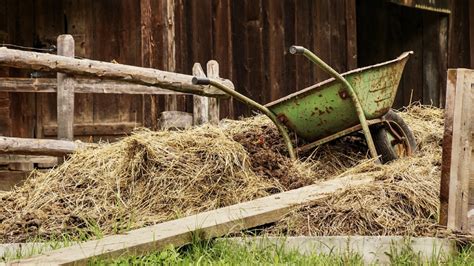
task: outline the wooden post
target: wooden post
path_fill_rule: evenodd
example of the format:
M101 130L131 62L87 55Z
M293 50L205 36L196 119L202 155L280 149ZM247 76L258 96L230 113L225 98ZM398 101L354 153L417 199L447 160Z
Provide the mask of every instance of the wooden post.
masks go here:
M196 125L200 125L209 122L209 98L195 95L194 97L193 95L193 124ZM196 76L204 77L206 76L204 72L204 71L199 63L195 63L192 70L193 75Z
M209 118L209 122L212 124L218 124L219 120L219 112L220 108L218 99L214 98L210 98L208 99L209 109L208 114ZM207 76L210 78L219 78L219 66L218 62L214 60L210 60L207 64Z
M474 226L473 219L474 221L474 174L471 167L472 163L473 138L474 100L474 70L462 69L450 69L448 72L448 78L446 100L445 123L445 131L443 141L443 154L442 173L440 197L441 204L440 223L447 224L448 229L464 232L472 230Z
M57 118L58 130L57 137L58 139L73 140L74 135L73 131L74 115L74 81L71 75L61 73L57 73ZM57 39L57 51L58 55L70 57L74 57L74 38L70 35L60 35Z

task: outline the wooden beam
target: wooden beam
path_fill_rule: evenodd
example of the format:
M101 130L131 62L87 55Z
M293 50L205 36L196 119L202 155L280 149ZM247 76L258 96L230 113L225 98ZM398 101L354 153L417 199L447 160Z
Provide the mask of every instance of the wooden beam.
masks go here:
M74 84L72 76L62 73L57 73L57 132L57 139L73 140L74 136L73 128L74 120ZM74 38L70 35L60 35L57 39L58 55L74 58Z
M113 136L124 135L128 134L132 132L134 128L141 126L142 125L132 122L120 122L116 123L95 123L87 124L89 123L82 124L78 124L74 125L74 136L99 136L101 135L106 136ZM43 125L43 132L44 136L49 137L57 136L58 130L57 125Z
M468 221L474 219L474 190L474 176L471 172L471 160L473 145L471 138L472 136L471 130L473 121L474 103L474 90L473 86L474 78L474 70L462 69L448 69L447 99L445 117L445 130L443 142L443 155L442 174L440 198L441 202L441 211L440 222L446 222L448 228L452 230L466 232L473 229L474 224L470 225ZM446 205L446 193L448 193L448 201ZM446 184L448 189L445 188Z
M194 96L193 97L193 124L196 125L200 125L209 122L209 98L196 95ZM200 77L206 77L206 76L203 69L202 68L200 63L194 63L192 71L193 75Z
M24 138L4 137L0 137L0 154L11 154L34 155L41 155L58 156L62 156L66 154L73 153L76 149L87 146L96 144L69 141L65 140L41 139Z
M75 78L74 83L75 93L86 93L109 94L138 94L143 95L147 94L156 95L167 95L171 94L182 95L190 95L187 93L177 92L157 87L135 84L121 81L98 79ZM18 92L41 93L57 93L57 80L48 78L16 78L6 77L4 78L0 78L0 92Z
M192 84L192 76L178 73L162 71L155 69L132 66L85 59L78 59L44 53L40 53L10 49L4 47L0 47L0 66L4 66L37 70L62 72L67 74L91 76L109 79L120 80L132 83L153 86L171 90L213 97L228 97L223 92L211 86L201 86ZM221 82L227 86L233 87L232 81L222 79Z
M57 160L58 161L56 157L48 156L41 156L21 155L16 155L0 154L0 164L19 163L30 163L51 164L57 164Z
M124 254L131 255L143 255L148 252L160 250L168 245L180 246L192 242L193 232L199 233L199 237L207 239L277 221L299 205L327 197L333 193L342 191L347 188L371 183L375 179L360 174L327 181L293 190L238 204L214 210L201 213L183 218L131 231L125 234L109 236L102 239L82 243L34 257L15 261L10 265L37 264L60 265L85 265L89 259L100 257L107 258L116 257Z

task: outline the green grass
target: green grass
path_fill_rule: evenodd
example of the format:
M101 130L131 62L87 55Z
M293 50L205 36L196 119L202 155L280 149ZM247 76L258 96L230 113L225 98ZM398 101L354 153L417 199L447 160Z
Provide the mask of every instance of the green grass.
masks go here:
M145 256L126 256L113 260L99 260L91 262L92 265L363 265L363 260L359 255L351 253L340 255L331 255L315 254L303 255L295 251L286 251L283 246L275 246L264 247L253 244L244 246L224 241L195 241L191 244L181 248L169 247L160 252L156 252ZM474 265L474 259L470 249L465 249L455 256L451 256L447 257L442 254L436 254L431 258L427 259L423 259L420 254L416 254L408 245L400 247L393 247L389 253L385 254L390 260L390 265ZM377 261L372 263L377 266Z
M90 262L91 265L363 265L363 259L357 254L351 253L326 255L317 253L302 255L296 251L288 250L282 245L275 245L263 246L255 244L240 245L229 241L215 241L199 240L197 236L192 244L178 248L170 246L161 251L154 252L144 256L136 256L126 255L113 260L98 259ZM392 246L391 250L385 254L393 265L474 265L474 258L471 248L466 248L454 256L446 256L437 252L432 257L427 259L413 251L407 240L407 244L400 246ZM12 253L0 259L0 262L6 262L24 257L28 257L50 249L56 249L73 244L77 242L66 237L46 242L47 247L39 246L34 248L25 253ZM373 262L375 266L377 262Z
M214 242L212 241L197 241L190 245L180 248L169 247L162 251L145 256L129 256L110 261L105 260L91 262L95 265L257 265L355 265L363 265L361 258L357 255L347 254L346 256L324 255L311 254L306 256L302 255L295 251L286 251L281 247L276 247L262 248L255 245L243 246L223 241Z

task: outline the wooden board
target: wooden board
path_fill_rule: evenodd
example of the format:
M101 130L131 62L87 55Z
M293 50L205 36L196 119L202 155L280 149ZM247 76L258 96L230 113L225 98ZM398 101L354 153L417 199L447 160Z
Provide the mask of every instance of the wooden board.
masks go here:
M474 70L460 69L450 69L448 73L447 96L445 120L445 130L443 142L443 156L441 190L441 214L440 221L447 224L448 228L457 231L467 232L474 229L474 175L471 171L471 159L473 146L472 139L472 130L474 107L474 91L473 87L474 79Z
M185 93L173 91L156 87L111 80L97 79L92 79L76 78L74 81L74 92L83 94L86 93L109 94L128 94L151 95L165 95L169 94L186 95L190 95ZM7 77L5 78L0 78L0 92L18 92L41 93L57 93L57 83L56 79L44 78L11 78Z
M12 263L12 265L33 264L76 265L80 264L85 265L92 257L116 257L124 254L133 255L146 254L147 252L160 250L168 245L180 246L192 241L193 232L198 233L201 238L212 238L249 228L277 221L298 205L326 197L345 188L368 184L373 182L373 178L363 176L362 174L332 180L286 192L281 193L215 210L209 211L179 219L131 231L125 234L109 236L102 239L87 242L50 252L28 259L23 259Z
M36 139L28 138L0 137L0 154L10 154L33 155L41 155L58 156L62 156L73 152L77 149L89 145L94 145L80 142L76 142L64 140Z
M73 140L74 136L73 128L74 122L74 80L73 76L62 73L57 73L57 139ZM58 51L58 55L74 58L75 44L72 35L65 35L67 34L58 36L57 43Z
M117 122L113 123L101 123L79 124L74 124L74 134L77 138L77 136L109 136L126 135L132 133L133 129L140 126L140 125L133 122ZM57 136L58 132L57 125L43 125L43 135L46 137L52 137Z
M0 154L0 164L19 163L31 163L52 164L56 164L58 160L57 159L56 157L48 156L38 156L18 155L10 155Z

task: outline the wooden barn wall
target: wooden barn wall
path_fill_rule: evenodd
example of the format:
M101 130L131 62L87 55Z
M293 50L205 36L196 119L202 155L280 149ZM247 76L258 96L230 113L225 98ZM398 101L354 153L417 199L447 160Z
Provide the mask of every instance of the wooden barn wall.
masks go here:
M76 56L176 71L190 74L194 61L204 65L209 59L216 59L220 64L220 76L233 80L238 91L262 103L266 103L327 78L326 74L303 58L288 54L288 47L293 44L303 45L313 50L338 71L343 71L393 58L405 50L413 49L417 53L407 66L397 100L397 105L407 104L410 99L437 104L443 101L446 67L468 67L474 63L470 37L474 36L472 27L473 7L461 0L451 0L452 15L447 20L445 15L393 5L387 9L383 1L357 0L238 0L121 0L23 0L0 0L0 42L43 48L56 43L56 36L65 33L72 34L76 41ZM112 136L131 125L142 125L155 128L158 112L164 110L165 101L164 97L131 95L97 95L77 94L75 101L75 123L87 126L95 132L92 137L85 133L78 137L86 140ZM53 137L56 120L56 96L52 94L0 93L0 134L27 137ZM221 107L222 116L234 117L251 114L248 108L234 101L231 105L226 101ZM32 72L1 68L0 76L27 76ZM190 98L179 97L178 109L192 111ZM448 43L443 43L442 27L446 27L450 37ZM174 32L175 37L171 38L169 32Z
M24 1L0 0L0 36L2 42L44 48L56 43L56 38L59 34L68 33L73 35L76 41L76 56L176 71L190 74L194 62L199 62L205 67L207 60L216 59L220 64L220 75L234 81L237 90L265 104L328 77L303 58L290 55L287 51L290 45L299 44L314 50L339 71L356 68L355 0L286 0L282 1L264 0L244 0L240 1L222 0L143 0L137 1L95 0L28 0ZM75 100L75 124L87 125L105 137L117 130L117 124L156 126L157 113L164 109L164 97L128 95L97 95L78 94ZM2 93L0 97L0 108L4 111L0 115L1 134L28 137L53 137L56 120L56 96L52 94ZM250 113L247 107L235 102L231 104L225 102L221 108L222 116L234 117ZM0 75L27 76L31 72L2 69ZM179 109L191 111L190 99L178 98ZM175 33L175 39L169 40L170 28ZM87 140L91 138L83 133L80 138ZM45 76L50 74L38 73ZM170 16L170 9L174 17Z

